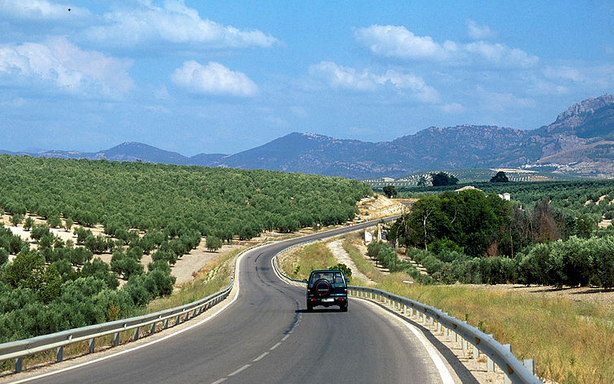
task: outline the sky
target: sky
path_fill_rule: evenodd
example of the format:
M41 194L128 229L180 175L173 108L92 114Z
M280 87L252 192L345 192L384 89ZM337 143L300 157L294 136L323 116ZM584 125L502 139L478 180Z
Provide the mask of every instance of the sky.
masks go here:
M313 133L338 138L373 142L390 141L432 126L443 127L470 124L535 129L554 122L557 115L576 102L614 92L614 4L611 0L449 1L394 0L380 1L344 0L327 1L247 0L182 1L126 0L0 0L0 149L12 151L51 149L91 152L107 149L130 140L187 155L242 152L293 132Z

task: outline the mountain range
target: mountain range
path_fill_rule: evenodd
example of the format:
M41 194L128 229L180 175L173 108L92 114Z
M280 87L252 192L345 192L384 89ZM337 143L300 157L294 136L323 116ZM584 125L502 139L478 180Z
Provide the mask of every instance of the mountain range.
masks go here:
M107 150L91 153L72 151L28 151L16 153L0 150L0 153L47 157L101 159L234 168L275 170L345 177L359 179L386 177L396 178L421 170L446 170L476 168L535 168L546 167L559 173L588 177L603 177L614 178L614 96L608 94L595 98L591 98L573 105L559 115L552 124L532 130L524 130L494 126L462 125L443 128L431 127L389 142L375 143L341 139L307 133L292 133L255 148L231 155L221 154L203 154L187 157L175 152L165 151L142 143L127 142Z

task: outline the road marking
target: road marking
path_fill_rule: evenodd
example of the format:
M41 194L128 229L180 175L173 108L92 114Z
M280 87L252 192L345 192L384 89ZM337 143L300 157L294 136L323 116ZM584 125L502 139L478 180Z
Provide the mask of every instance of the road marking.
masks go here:
M228 375L230 377L234 376L250 367L251 365L252 364L247 364L237 370L233 372Z
M290 334L287 335L282 338L282 342L287 340L290 336Z
M212 383L213 384L219 384L227 380L227 378L223 378L221 379L220 379Z
M269 354L269 352L265 352L257 358L253 360L253 362L257 362L261 360Z
M441 378L443 384L453 384L455 383L449 371L440 356L430 342L426 338L423 333L418 330L415 326L410 323L399 318L394 314L386 310L384 312L390 316L397 320L402 320L403 324L415 335L425 348L430 357L438 371ZM377 304L376 304L368 300L361 299L361 301L374 306L380 309L384 309Z
M283 343L279 342L277 343L272 347L270 349L271 351L274 350L282 344Z
M240 286L238 277L240 272L240 263L242 259L249 252L245 252L237 261L235 275L236 277L235 282L237 291L233 299L224 306L219 309L219 311L200 321L168 335L141 345L96 359L71 366L55 371L31 377L26 378L13 382L13 384L18 384L43 378L62 373L96 363L144 348L151 345L164 341L203 324L214 318L232 305L239 297Z

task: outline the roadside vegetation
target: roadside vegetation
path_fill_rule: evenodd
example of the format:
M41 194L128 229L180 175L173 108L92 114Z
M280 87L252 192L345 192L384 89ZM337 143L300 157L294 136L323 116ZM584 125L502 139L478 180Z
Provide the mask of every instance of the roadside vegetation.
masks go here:
M220 249L221 243L250 239L265 231L290 232L319 223L323 226L343 223L354 218L357 212L356 202L372 192L365 184L345 179L277 172L179 166L156 164L15 157L1 155L0 160L0 214L10 218L6 225L19 226L29 233L32 242L25 241L0 224L0 343L131 316L143 313L152 300L158 299L150 310L202 297L227 284L227 267L220 266L204 279L208 284L197 283L190 289L162 300L173 292L175 279L170 273L171 267L177 260L204 241L210 250ZM73 232L77 239L65 241L53 233L52 228ZM102 254L112 255L109 265L96 256ZM144 255L149 255L153 261L144 267L141 261Z

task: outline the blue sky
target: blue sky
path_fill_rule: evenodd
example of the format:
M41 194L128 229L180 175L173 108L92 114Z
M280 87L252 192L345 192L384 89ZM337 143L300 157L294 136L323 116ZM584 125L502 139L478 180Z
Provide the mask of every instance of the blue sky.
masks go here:
M445 127L463 124L496 125L531 130L550 123L572 103L614 91L614 4L611 0L543 1L318 1L211 1L85 0L63 1L39 0L0 0L0 149L17 151L29 148L94 151L106 149L126 141L137 141L190 156L201 153L235 153L261 145L291 132L317 133L338 138L376 142L387 141L433 126Z

